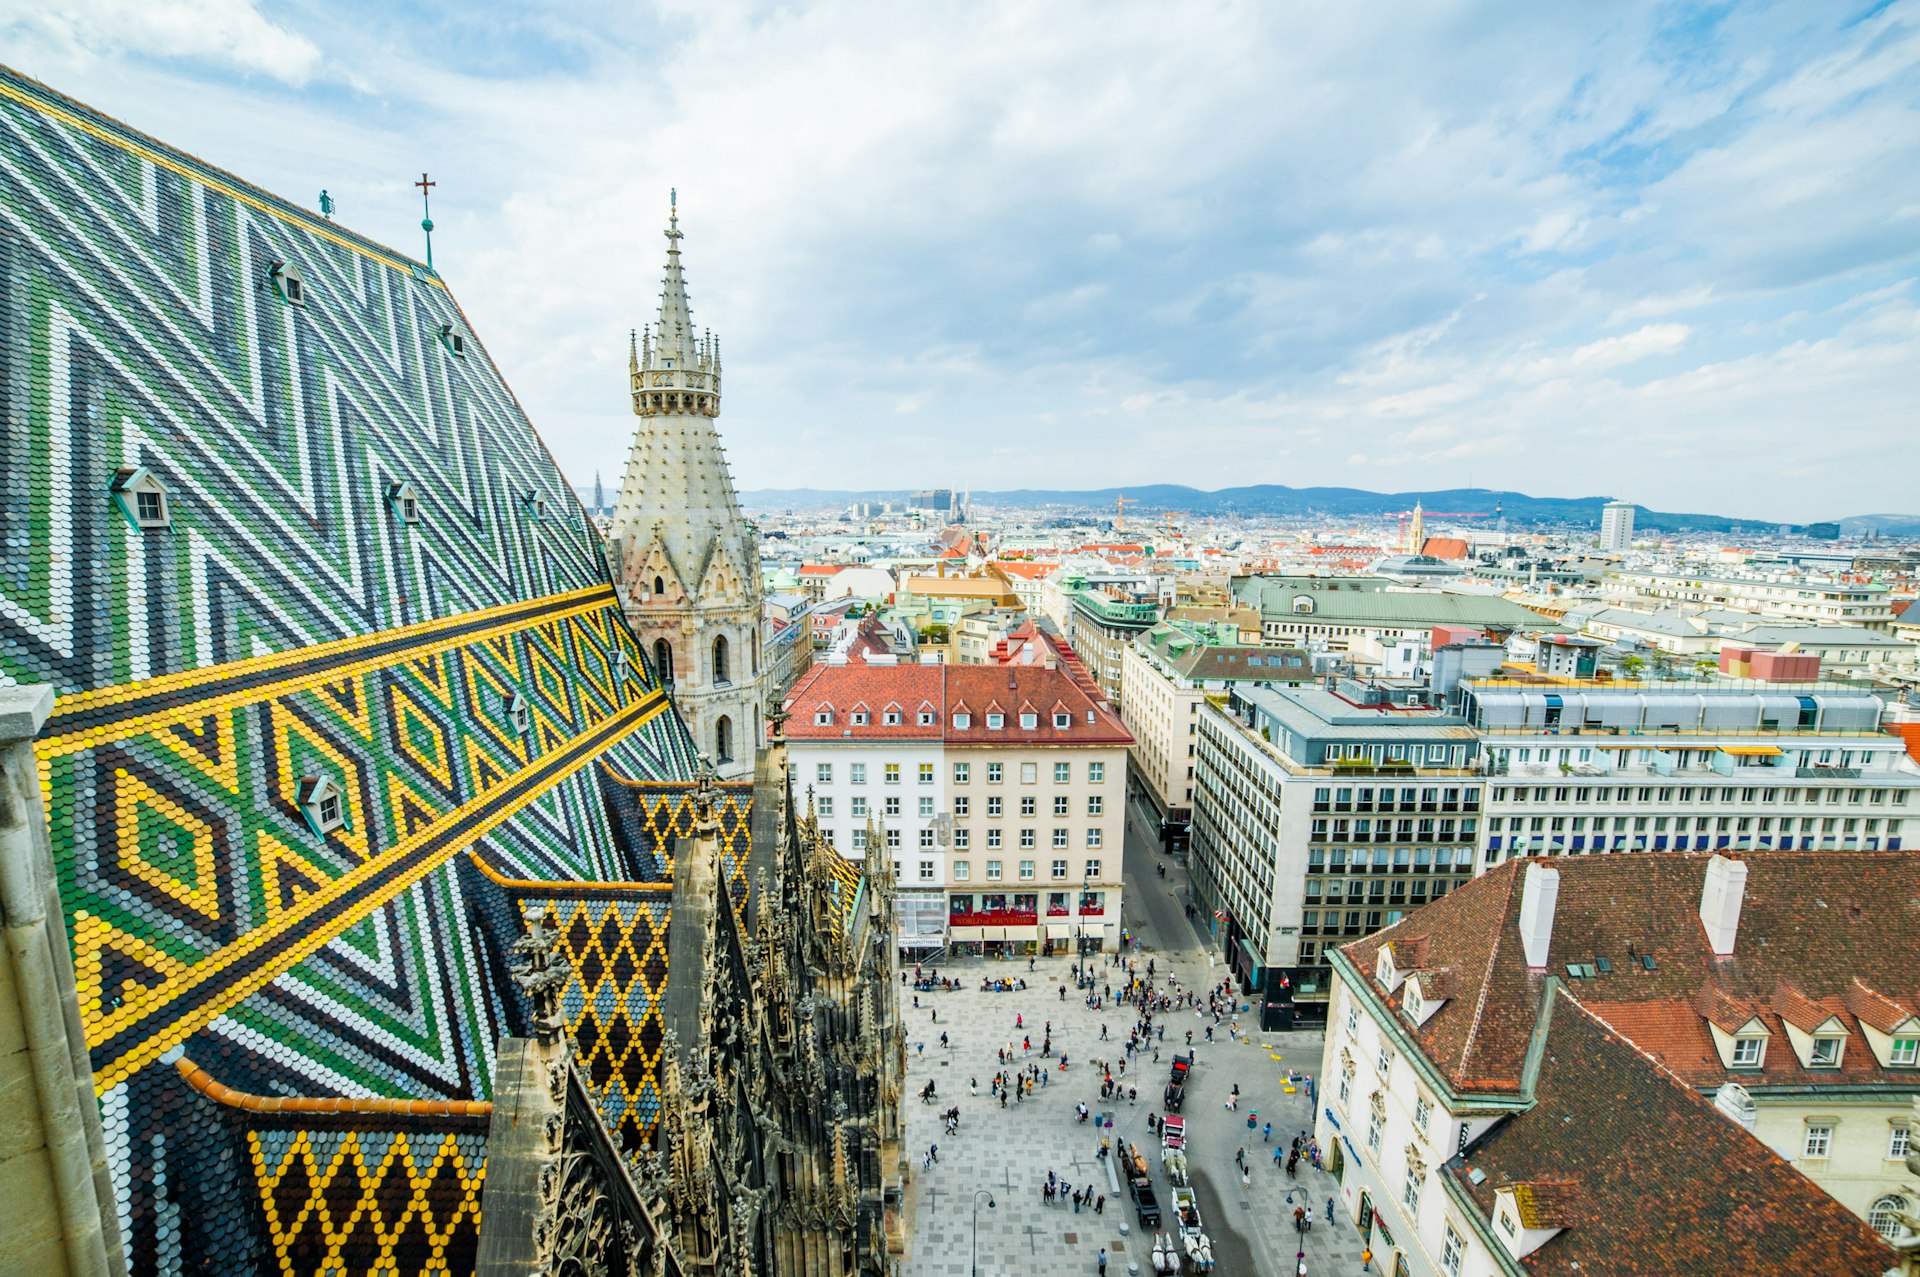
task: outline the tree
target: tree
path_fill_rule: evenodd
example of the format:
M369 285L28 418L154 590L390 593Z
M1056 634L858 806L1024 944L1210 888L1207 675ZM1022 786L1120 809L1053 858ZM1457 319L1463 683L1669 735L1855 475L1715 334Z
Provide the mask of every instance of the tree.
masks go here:
M1627 655L1619 662L1623 673L1630 679L1639 679L1643 674L1646 668L1646 661L1637 655Z

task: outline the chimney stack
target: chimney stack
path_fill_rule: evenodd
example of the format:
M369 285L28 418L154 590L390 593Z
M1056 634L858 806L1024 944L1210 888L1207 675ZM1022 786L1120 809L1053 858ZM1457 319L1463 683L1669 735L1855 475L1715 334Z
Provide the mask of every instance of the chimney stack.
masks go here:
M1699 908L1699 912L1711 950L1716 957L1729 957L1733 954L1749 868L1744 861L1723 855L1715 855L1708 861Z
M1531 969L1545 969L1547 963L1559 886L1559 874L1557 870L1537 861L1530 861L1525 870L1519 920L1519 926L1527 965Z

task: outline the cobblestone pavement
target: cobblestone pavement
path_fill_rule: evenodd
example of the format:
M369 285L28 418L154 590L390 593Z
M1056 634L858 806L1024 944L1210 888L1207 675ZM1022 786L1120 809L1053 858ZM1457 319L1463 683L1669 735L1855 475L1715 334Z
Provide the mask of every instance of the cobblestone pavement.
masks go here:
M1273 1147L1244 1125L1253 1110L1281 1142L1312 1127L1304 1090L1284 1094L1285 1070L1317 1072L1321 1038L1316 1032L1229 1041L1224 1022L1209 1044L1203 1030L1212 1021L1189 1011L1169 1014L1157 1064L1149 1051L1118 1072L1132 1013L1111 1003L1092 1011L1071 986L1071 958L1046 958L1029 974L1026 960L970 960L942 966L942 973L962 979L962 991L906 996L910 1087L907 1132L913 1240L902 1271L909 1277L968 1277L977 1216L978 1273L1094 1273L1099 1249L1107 1249L1111 1273L1151 1272L1151 1233L1140 1229L1098 1150L1104 1130L1075 1121L1075 1104L1084 1101L1095 1114L1111 1110L1119 1138L1149 1146L1155 1187L1170 1221L1170 1190L1144 1122L1158 1112L1173 1049L1192 1028L1199 1058L1185 1108L1203 1218L1216 1243L1217 1273L1292 1277L1303 1239L1309 1274L1359 1274L1361 1245L1350 1226L1326 1223L1325 1199L1339 1192L1331 1177L1304 1166L1292 1181L1272 1161ZM1000 1048L1014 1050L1014 1067L1036 1063L1048 1020L1056 1052L1066 1050L1070 1068L1060 1071L1056 1054L1033 1100L1001 1106L988 1095ZM1040 1189L1049 1168L1075 1187L1092 1182L1107 1197L1104 1213L1043 1204ZM1218 977L1190 952L1170 960L1152 948L1151 935L1137 962L1155 958L1162 981L1169 970L1186 986ZM1138 1103L1100 1103L1097 1060L1113 1060L1118 1081L1139 1088ZM1303 1199L1313 1204L1315 1227L1301 1240L1292 1229L1292 1206ZM983 975L1027 979L1025 992L980 992ZM960 1132L947 1137L938 1115L956 1104L961 1112ZM1250 1181L1244 1190L1234 1151L1246 1146ZM1224 1102L1235 1082L1242 1088L1238 1111L1227 1113ZM922 1105L916 1093L932 1079L936 1101ZM922 1154L937 1141L938 1161L923 1168ZM1122 973L1098 966L1102 982Z

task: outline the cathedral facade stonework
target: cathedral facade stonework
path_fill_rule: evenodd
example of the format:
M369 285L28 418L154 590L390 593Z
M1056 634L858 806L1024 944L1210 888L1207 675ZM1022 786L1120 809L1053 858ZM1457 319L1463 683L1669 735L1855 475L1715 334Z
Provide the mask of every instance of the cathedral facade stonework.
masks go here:
M742 515L714 422L720 410L721 366L718 338L694 329L681 261L676 208L665 233L668 247L657 322L635 338L629 358L632 407L639 421L607 535L629 621L699 746L727 779L749 774L754 750L762 744L768 697L757 550L751 528Z

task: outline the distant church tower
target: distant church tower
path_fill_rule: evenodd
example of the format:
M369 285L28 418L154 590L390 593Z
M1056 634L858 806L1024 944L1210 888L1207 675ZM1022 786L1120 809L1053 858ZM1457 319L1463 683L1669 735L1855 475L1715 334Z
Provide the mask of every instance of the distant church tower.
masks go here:
M1406 554L1416 555L1421 553L1426 540L1424 521L1424 513L1420 502L1416 500L1407 542L1403 549Z
M750 775L767 708L761 636L762 605L758 557L753 535L741 514L714 422L719 412L721 368L718 340L709 333L695 336L682 270L676 196L667 231L667 259L657 323L641 335L629 354L633 411L640 418L608 531L630 623L667 683L696 743L727 779Z

